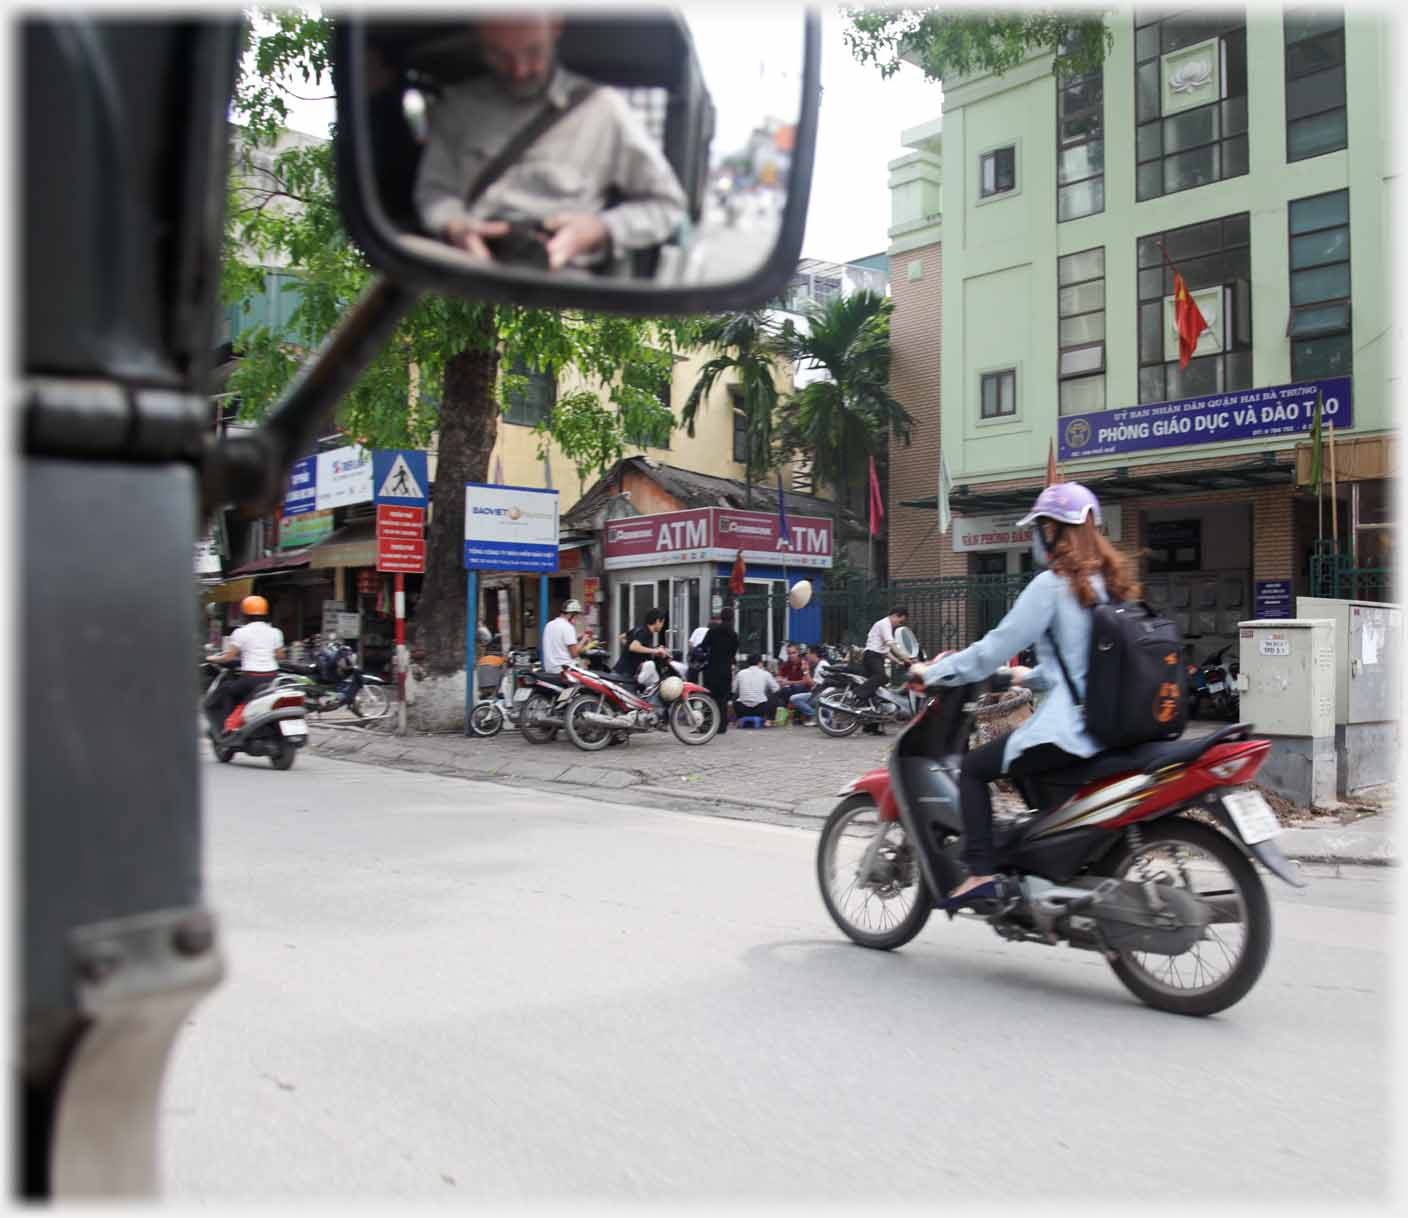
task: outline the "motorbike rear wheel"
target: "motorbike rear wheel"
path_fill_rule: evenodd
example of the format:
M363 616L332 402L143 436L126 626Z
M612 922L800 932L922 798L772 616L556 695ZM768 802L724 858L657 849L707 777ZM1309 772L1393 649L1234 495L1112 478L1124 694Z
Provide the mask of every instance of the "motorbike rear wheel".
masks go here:
M611 740L612 730L587 723L583 717L587 713L605 714L609 712L602 695L580 694L569 702L564 715L566 732L573 745L585 751L598 751L607 747Z
M297 748L288 742L281 740L276 751L268 757L272 767L279 771L287 771L293 766L297 753Z
M1178 883L1193 896L1233 899L1239 919L1209 923L1205 938L1177 957L1124 949L1109 963L1117 978L1140 1000L1157 1009L1198 1017L1227 1009L1246 995L1258 979L1269 955L1271 929L1269 900L1261 877L1238 845L1211 827L1175 816L1143 829L1141 850L1132 850L1126 837L1101 862L1099 872L1124 880L1138 880L1137 859L1147 859L1150 873L1163 883ZM1222 929L1239 926L1240 935Z
M829 816L822 829L817 851L817 876L823 902L834 922L853 942L871 948L888 951L908 943L925 926L933 907L933 900L901 821L879 822L875 801L867 794L855 793L842 800ZM866 876L859 872L867 850L877 836L883 837Z
M555 724L540 722L551 714L555 698L535 690L525 699L519 714L519 725L522 736L531 743L538 744L548 743L555 738L558 729Z
M854 734L860 726L860 717L838 705L840 698L834 698L829 703L824 695L816 704L816 721L823 733L834 738L844 738Z
M700 745L708 743L716 736L722 717L720 710L713 698L706 694L690 693L676 701L669 709L669 724L671 731L678 740L687 745ZM697 726L690 721L690 710L700 719Z
M500 707L492 702L482 702L475 705L470 715L470 729L475 736L488 739L498 734L504 726L504 715Z

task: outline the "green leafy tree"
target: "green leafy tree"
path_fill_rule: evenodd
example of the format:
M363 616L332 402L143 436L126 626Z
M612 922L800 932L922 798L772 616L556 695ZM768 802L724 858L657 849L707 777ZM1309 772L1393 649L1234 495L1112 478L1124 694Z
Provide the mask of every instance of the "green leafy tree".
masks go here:
M902 9L847 9L846 43L858 62L874 64L887 79L898 69L904 55L916 60L928 78L936 81L983 72L1000 75L1024 62L1032 52L1053 52L1053 72L1064 79L1085 76L1101 66L1114 38L1104 24L1103 11L1083 12L1071 9L1022 11L906 8Z
M738 385L741 405L745 418L746 442L745 503L751 507L754 476L763 477L778 464L777 425L779 396L776 378L779 369L775 330L762 308L712 315L701 324L697 333L698 344L718 353L700 368L695 383L681 409L681 423L693 437L698 413L718 382Z
M890 323L894 302L874 292L866 290L813 305L807 311L805 329L786 321L777 339L778 350L802 367L826 372L826 378L812 381L790 397L781 410L784 449L808 452L818 475L838 488L837 502L849 505L867 470L868 456L884 456L891 436L908 445L914 420L890 392Z
M428 295L422 298L341 404L337 425L351 440L373 446L422 445L438 434L438 457L424 591L418 609L418 637L431 672L451 673L463 670L466 613L462 556L465 481L486 481L504 399L513 381L498 389L500 362L557 375L571 371L582 387L568 394L539 431L542 451L550 437L580 471L603 470L623 453L626 435L669 433L675 420L654 396L631 386L671 362L674 349L690 343L696 322L647 320L520 308ZM368 285L374 273L340 223L330 143L299 142L274 150L287 126L290 99L308 88L330 92L331 21L307 13L254 11L246 28L246 48L236 92L222 292L227 304L249 300L264 290L267 266L285 267L296 274L299 301L283 334L253 325L236 339L241 358L230 384L248 418L262 417L301 365Z

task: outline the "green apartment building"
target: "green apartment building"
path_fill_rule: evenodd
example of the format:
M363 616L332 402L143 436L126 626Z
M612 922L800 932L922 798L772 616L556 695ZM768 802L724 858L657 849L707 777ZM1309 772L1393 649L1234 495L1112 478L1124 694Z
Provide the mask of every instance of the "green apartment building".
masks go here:
M902 133L908 154L891 164L895 391L922 423L912 449L895 452L891 477L891 578L1029 570L1029 539L1012 525L1043 484L1048 448L1055 447L1063 477L1085 482L1102 498L1112 539L1142 556L1148 598L1177 616L1198 653L1235 640L1238 619L1291 615L1295 596L1311 593L1311 559L1321 528L1309 483L1309 429L1317 393L1335 430L1339 544L1358 569L1390 570L1395 440L1391 250L1397 157L1391 125L1401 71L1391 14L1319 7L1166 14L1137 11L1107 18L1114 42L1102 71L1081 81L1057 81L1044 54L1005 74L945 82L941 115ZM1173 275L1165 249L1209 323L1192 359L1181 369L1172 307ZM933 527L940 451L951 475L953 527L940 538ZM1389 600L1387 577L1364 576L1358 597ZM1328 492L1322 532L1332 531Z

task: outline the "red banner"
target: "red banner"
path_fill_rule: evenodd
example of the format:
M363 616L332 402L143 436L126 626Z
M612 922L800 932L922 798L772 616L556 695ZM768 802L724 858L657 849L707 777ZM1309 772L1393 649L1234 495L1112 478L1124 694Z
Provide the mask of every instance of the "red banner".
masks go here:
M425 509L418 507L377 504L377 571L423 574L425 567L425 545L423 533Z

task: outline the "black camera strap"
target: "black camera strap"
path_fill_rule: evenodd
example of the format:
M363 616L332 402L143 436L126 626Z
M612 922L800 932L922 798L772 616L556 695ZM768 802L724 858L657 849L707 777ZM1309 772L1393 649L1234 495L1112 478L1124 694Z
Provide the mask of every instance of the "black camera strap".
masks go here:
M597 86L591 82L581 82L570 95L564 106L559 108L549 101L537 115L514 134L501 150L488 162L476 177L465 196L465 206L470 207L546 132L569 114L596 91Z

